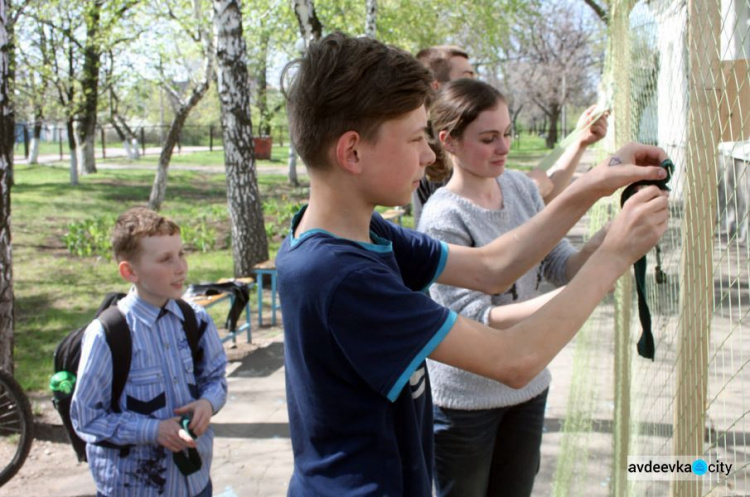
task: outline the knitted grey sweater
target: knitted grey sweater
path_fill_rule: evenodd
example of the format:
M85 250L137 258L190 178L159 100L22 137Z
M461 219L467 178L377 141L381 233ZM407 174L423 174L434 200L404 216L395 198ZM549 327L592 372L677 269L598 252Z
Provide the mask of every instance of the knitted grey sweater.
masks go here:
M497 179L503 195L503 209L487 210L443 188L436 191L424 207L418 229L437 239L453 244L468 246L484 246L504 233L524 223L545 207L534 183L523 173L507 170ZM471 410L486 409L514 405L527 401L543 392L549 385L552 376L546 368L522 389L514 389L496 381L435 361L428 360L433 399L436 405L447 408ZM435 301L469 318L487 324L490 310L495 306L521 302L537 296L543 278L556 285L566 284L565 269L568 258L577 251L564 238L543 261L525 274L506 293L489 295L477 291L437 284L430 287L430 295Z

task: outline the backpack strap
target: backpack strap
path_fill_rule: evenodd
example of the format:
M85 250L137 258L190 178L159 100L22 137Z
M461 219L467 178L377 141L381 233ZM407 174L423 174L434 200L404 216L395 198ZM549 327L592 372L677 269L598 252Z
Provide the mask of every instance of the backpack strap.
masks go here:
M182 299L175 300L182 312L184 320L183 326L191 352L194 368L201 362L203 355L203 351L199 346L200 339L204 333L207 326L207 321L202 321L199 326L197 321L197 317L193 308L187 302Z
M112 373L111 408L113 412L120 413L119 400L123 393L131 365L132 353L132 340L129 327L123 314L115 304L101 312L98 317L103 326L107 343L110 349L112 360ZM119 446L105 441L96 444L104 447L120 449L120 457L125 457L129 454L130 446Z
M98 317L104 328L105 336L111 352L113 373L112 380L112 386L111 407L113 412L121 412L119 406L119 400L123 392L131 366L132 348L132 340L129 327L125 318L121 311L115 305L104 310Z

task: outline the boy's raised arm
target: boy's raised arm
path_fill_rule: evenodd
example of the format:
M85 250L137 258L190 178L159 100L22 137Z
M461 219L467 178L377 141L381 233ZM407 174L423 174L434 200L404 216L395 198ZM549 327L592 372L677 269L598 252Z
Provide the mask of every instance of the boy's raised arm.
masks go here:
M521 388L539 373L577 332L603 297L612 287L618 277L655 244L666 229L668 218L668 204L666 194L653 185L641 190L627 201L622 211L613 223L602 245L594 252L575 277L560 293L530 317L504 330L496 330L460 316L445 338L430 355L432 359L497 380L514 388Z
M498 238L490 244L477 248L450 245L446 267L438 279L439 283L478 290L491 294L503 292L534 265L544 258L560 240L599 198L610 195L618 189L631 183L643 180L660 180L666 177L664 169L658 166L667 158L666 152L657 147L631 143L620 149L608 159L576 181L556 198L543 210L526 223Z

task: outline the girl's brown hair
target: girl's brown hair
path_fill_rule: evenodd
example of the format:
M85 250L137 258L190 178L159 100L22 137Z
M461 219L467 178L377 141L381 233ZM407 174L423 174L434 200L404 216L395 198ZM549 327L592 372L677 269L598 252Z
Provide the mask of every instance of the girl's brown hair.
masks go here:
M433 101L429 111L430 121L435 140L439 143L439 133L446 130L453 139L461 139L466 127L478 117L481 112L495 108L500 103L506 103L505 97L497 89L486 83L473 79L468 78L451 81L443 85ZM428 167L426 173L431 180L440 181L447 178L450 174L451 166L445 153L441 150L433 164Z

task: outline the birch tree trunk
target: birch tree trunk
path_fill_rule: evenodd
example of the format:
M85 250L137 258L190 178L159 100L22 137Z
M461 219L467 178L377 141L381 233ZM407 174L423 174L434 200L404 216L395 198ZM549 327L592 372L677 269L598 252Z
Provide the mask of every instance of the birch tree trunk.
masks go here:
M365 36L375 39L376 38L377 4L377 0L366 0L366 9L365 32Z
M105 0L94 0L88 3L88 8L85 15L86 31L86 41L84 47L84 59L81 80L82 98L77 110L78 120L76 128L76 148L77 160L80 167L81 174L87 174L96 173L94 145L97 117L99 76L101 56L100 41L100 28L99 24L102 6Z
M221 115L227 184L228 207L230 216L234 269L234 277L248 276L256 263L267 260L269 256L260 194L258 189L250 112L250 98L251 92L246 63L246 49L243 33L241 7L238 0L213 0L214 15L213 20L215 34L218 78L218 91L221 104Z
M315 11L313 0L292 0L292 5L299 24L301 35L306 45L313 41L319 40L322 36L322 25L319 20Z
M11 29L8 24L10 13L10 0L0 0L0 369L13 373L13 355L14 303L12 269L11 229L10 176L12 170L14 135L14 120L10 98L9 79L11 72L10 64L11 54Z

